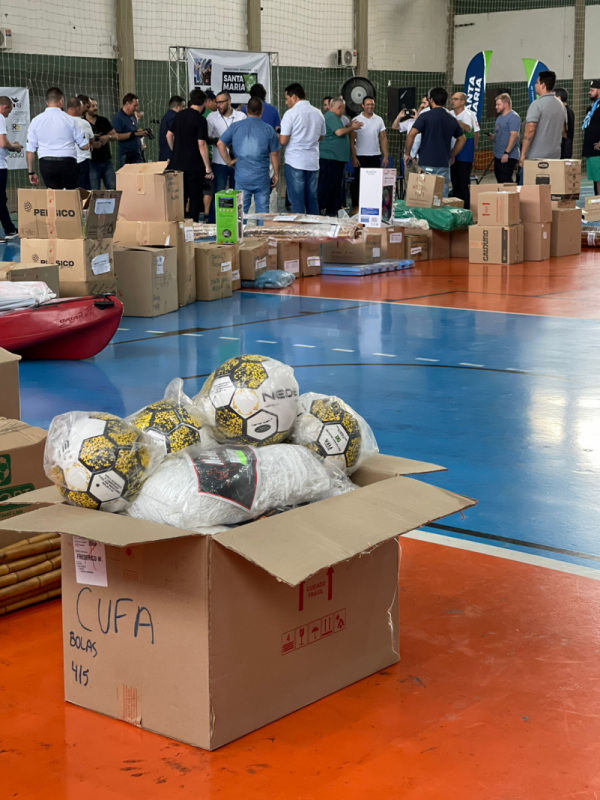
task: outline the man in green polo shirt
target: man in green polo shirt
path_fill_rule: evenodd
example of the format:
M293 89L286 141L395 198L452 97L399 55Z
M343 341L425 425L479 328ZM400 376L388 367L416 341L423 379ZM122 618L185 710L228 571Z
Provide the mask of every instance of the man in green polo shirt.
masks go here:
M350 144L349 137L362 126L361 122L353 121L345 127L340 118L344 110L344 101L338 98L330 101L329 110L325 112L324 116L326 127L326 134L320 145L319 177L318 184L318 203L321 214L328 216L337 216L341 207L342 191L342 184L345 166L350 158Z

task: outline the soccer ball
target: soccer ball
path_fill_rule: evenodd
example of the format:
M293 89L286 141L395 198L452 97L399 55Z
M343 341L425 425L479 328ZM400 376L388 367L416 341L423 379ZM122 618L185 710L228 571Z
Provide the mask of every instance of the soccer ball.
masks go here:
M67 503L85 508L115 512L122 511L136 496L146 478L157 464L156 450L143 433L127 422L111 414L100 413L73 412L55 418L50 426L44 459L44 465L47 476L56 484Z
M146 432L163 450L167 454L173 453L200 442L202 423L192 415L184 404L164 399L148 405L127 419L138 429Z
M213 430L217 440L238 444L260 446L281 443L287 438L296 417L298 405L298 386L292 368L280 362L261 355L241 355L230 359L223 364L208 378L199 394L194 398L194 402L200 410L204 420Z
M354 472L365 458L375 454L378 449L370 427L353 409L337 397L311 393L301 395L299 402L300 411L290 437L292 443L302 445L334 463L347 474Z

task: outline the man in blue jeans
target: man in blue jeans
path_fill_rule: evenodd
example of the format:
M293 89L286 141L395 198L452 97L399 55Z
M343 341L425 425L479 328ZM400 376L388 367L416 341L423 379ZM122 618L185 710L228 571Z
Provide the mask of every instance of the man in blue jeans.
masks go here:
M262 121L263 104L261 99L255 96L250 98L246 108L247 118L227 128L221 135L217 145L220 154L227 167L235 166L235 189L243 191L243 208L246 214L249 210L253 195L257 213L268 213L271 188L277 184L280 159L279 151L281 146L274 128L269 124ZM229 151L230 146L236 158L232 160ZM270 166L273 166L274 176L270 179Z
M306 100L304 88L298 83L292 83L285 90L285 100L288 110L282 119L280 139L281 145L286 146L285 157L285 176L292 213L320 214L317 197L319 168L319 144L327 134L323 114Z
M419 153L419 167L424 171L445 177L444 197L447 197L450 179L450 167L456 157L466 144L466 136L456 117L445 108L448 97L447 91L441 87L431 89L429 94L430 112L425 114L421 113L416 119L406 138L405 149L405 165L408 170L412 165L411 149L418 132L422 135ZM452 147L452 139L456 140Z
M211 113L207 117L209 144L216 143L228 128L246 119L246 114L233 108L231 104L231 94L227 91L222 91L217 94L216 99L217 110ZM235 183L234 169L228 166L223 159L218 148L213 148L212 165L214 175L213 188L215 193L234 187ZM215 205L214 194L209 213L209 223L215 223Z
M107 118L98 114L98 101L94 98L90 98L90 106L84 118L90 123L94 136L91 161L89 168L91 189L100 190L103 184L105 189L113 191L116 187L115 171L109 142L116 141L116 133L113 129L112 124Z

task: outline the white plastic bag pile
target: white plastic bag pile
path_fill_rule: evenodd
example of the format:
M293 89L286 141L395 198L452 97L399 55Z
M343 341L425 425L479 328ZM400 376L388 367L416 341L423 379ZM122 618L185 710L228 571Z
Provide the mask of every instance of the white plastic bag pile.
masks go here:
M20 282L0 281L0 313L10 311L31 308L41 304L56 297L55 293L50 290L46 283L42 282L26 281Z
M338 397L312 393L300 395L293 368L263 355L241 355L228 360L212 373L193 400L184 393L182 379L173 379L162 398L125 419L102 413L74 412L56 417L50 426L45 455L45 469L68 503L97 510L123 512L134 517L192 530L214 531L354 490L349 477L365 460L379 451L372 431L366 421Z

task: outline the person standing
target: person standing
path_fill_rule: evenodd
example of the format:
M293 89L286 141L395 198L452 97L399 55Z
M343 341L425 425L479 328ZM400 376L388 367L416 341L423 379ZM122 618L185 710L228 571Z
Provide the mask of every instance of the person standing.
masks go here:
M453 196L463 200L465 209L470 209L470 178L473 166L475 153L478 143L480 128L476 114L466 107L467 95L462 92L455 92L451 98L451 110L465 134L466 140L465 145L451 164L451 176Z
M278 109L273 105L267 102L266 101L266 88L261 84L257 83L250 88L250 98L255 97L259 98L262 102L263 106L263 110L261 120L266 123L272 126L277 133L279 133L281 128L281 121ZM244 113L247 113L247 107L243 106L240 110Z
M351 185L352 202L354 207L358 207L360 184L360 168L374 168L387 166L388 160L388 146L385 123L382 118L374 113L375 103L373 96L366 95L362 102L362 112L356 116L355 120L362 123L362 127L351 134L350 143L352 162L355 172L355 178Z
M136 115L139 105L138 97L132 93L127 93L123 99L122 108L112 117L112 125L118 144L118 154L119 168L127 164L143 163L142 148L142 138L147 135L147 131L139 128Z
M600 195L600 80L593 80L590 84L589 97L593 104L588 107L582 127L583 133L583 142L582 157L586 158L587 176L594 184L594 195Z
M350 157L350 135L361 128L364 123L354 120L345 126L342 121L342 115L345 107L342 98L330 99L329 109L324 114L326 129L326 135L319 147L320 151L318 189L318 203L320 212L328 216L337 216L342 206L342 186L344 178L344 169Z
M64 94L59 88L53 87L46 92L46 110L32 120L28 128L26 154L30 183L35 186L39 186L39 179L35 170L35 153L38 152L39 166L45 187L49 189L76 189L78 184L77 147L84 150L90 147L80 127L76 125L72 117L63 112Z
M322 113L307 101L304 88L298 83L291 83L285 90L285 99L287 110L283 117L281 125L280 144L286 147L284 172L292 213L319 214L317 195L319 167L319 143L324 139L326 132L325 123Z
M235 189L243 191L243 212L248 214L253 196L257 213L268 213L271 189L277 184L280 164L280 145L278 137L272 125L261 120L263 109L262 100L256 96L249 99L247 106L247 118L225 130L217 144L221 157L228 166L235 164ZM235 153L235 163L230 157L228 147ZM273 170L273 178L269 177L271 166Z
M177 113L173 119L166 137L173 154L169 162L169 168L183 172L184 188L184 207L189 203L189 215L196 223L203 210L203 186L205 177L212 178L212 173L207 144L208 134L207 123L203 113L205 106L206 96L200 88L191 91L189 107Z
M209 179L205 176L203 187L203 193L204 211L205 219L208 219L214 195L214 177ZM217 110L216 96L211 89L205 90L206 100L203 116L207 119L210 114ZM209 160L212 165L213 158L213 146L217 141L209 136L208 141Z
M398 114L392 125L392 129L401 131L399 133L408 133L412 127L416 118L421 114L430 111L429 99L429 95L424 95L418 108L411 111L404 109ZM418 156L421 140L421 134L419 133L414 140L411 151L411 158L416 159Z
M496 179L499 184L508 183L513 183L513 176L519 160L519 149L518 144L521 121L520 115L513 111L511 97L506 92L496 96L495 108L498 115L495 125L495 131L493 137L494 171Z
M211 113L207 118L209 138L218 141L222 134L231 126L246 119L246 114L232 108L230 92L224 91L217 94L216 99L217 110ZM233 168L226 165L217 147L213 148L212 170L214 174L214 194L235 186L235 172ZM214 199L210 209L209 221L214 223L215 219Z
M0 96L0 224L3 228L4 234L0 239L0 243L4 243L8 240L16 237L18 232L11 219L8 209L6 188L8 173L7 152L13 152L20 153L22 150L22 146L19 142L13 143L8 140L7 131L6 120L12 111L13 105L11 98L6 96Z
M159 161L169 161L172 155L172 151L167 142L167 133L177 113L184 109L186 105L185 99L177 95L171 97L169 101L169 108L162 118L160 124L158 141L159 147Z
M77 146L77 160L79 176L78 179L78 187L88 190L91 189L89 175L89 165L91 158L91 152L93 136L93 131L89 122L81 116L89 106L83 104L79 97L70 97L67 103L67 114L72 117L75 123L82 131L89 146L85 151Z
M445 180L444 191L444 197L448 197L448 188L450 177L450 165L464 146L466 142L465 134L454 115L449 113L445 107L448 96L447 91L441 87L432 88L429 94L430 112L425 114L419 114L406 138L405 149L405 164L408 170L412 165L411 149L418 132L422 137L419 154L419 166L423 171L443 176Z
M331 96L325 96L322 100L322 112L324 116L326 112L330 110L331 102L334 98Z
M562 137L561 148L561 159L571 159L573 156L573 146L575 127L575 115L568 103L569 99L569 95L567 90L563 88L555 88L555 95L564 105L567 115L566 136Z
M561 159L561 143L567 127L567 114L564 106L554 93L556 74L551 71L541 71L535 86L535 90L538 97L529 107L527 114L519 162L521 168L525 160L554 159Z
M110 121L105 117L98 115L98 103L96 99L90 97L90 106L85 116L86 120L90 123L94 136L92 143L92 149L90 167L90 184L92 190L100 190L102 182L106 190L114 190L116 186L115 172L110 145L110 141L116 141L116 134Z

